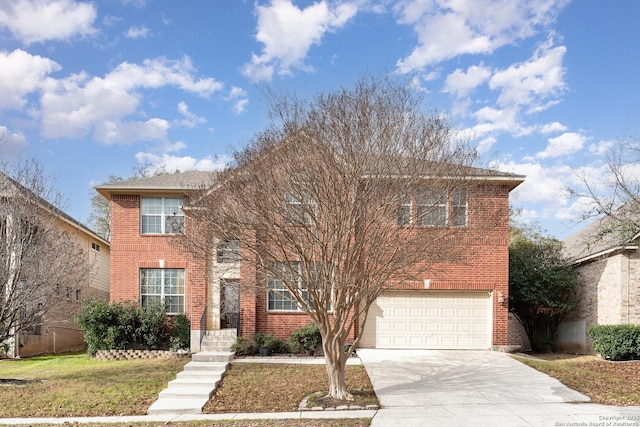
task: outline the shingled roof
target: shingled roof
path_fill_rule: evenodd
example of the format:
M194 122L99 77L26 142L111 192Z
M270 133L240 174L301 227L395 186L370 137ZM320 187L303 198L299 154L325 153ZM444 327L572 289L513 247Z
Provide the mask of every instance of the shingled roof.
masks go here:
M158 175L145 178L136 178L124 181L113 183L106 183L93 187L97 192L108 198L110 194L118 193L143 192L147 193L186 192L203 189L212 185L215 181L216 177L216 173L211 171L190 171L179 173Z
M623 249L628 248L637 248L637 234L633 239L627 240L622 239L618 233L612 232L607 233L602 231L609 229L614 220L606 216L588 225L564 240L564 247L563 251L565 256L574 263L579 263Z

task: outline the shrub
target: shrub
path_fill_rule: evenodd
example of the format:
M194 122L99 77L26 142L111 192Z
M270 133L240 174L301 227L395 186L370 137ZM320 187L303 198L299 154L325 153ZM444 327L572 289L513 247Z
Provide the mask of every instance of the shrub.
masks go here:
M84 339L87 344L89 353L94 354L97 350L110 349L124 349L129 339L126 337L126 329L120 322L125 308L120 305L112 304L102 301L91 301L82 306L75 318L84 335Z
M90 354L94 354L98 350L125 349L133 345L154 349L158 348L167 341L167 325L165 309L162 305L149 306L142 308L138 305L130 302L124 303L107 302L95 300L82 306L75 318L82 331Z
M246 356L257 355L262 347L270 349L272 353L288 353L290 350L288 344L284 341L271 335L264 335L260 333L256 333L252 338L238 337L236 341L232 346L232 350L236 352L236 355L242 356L242 355Z
M167 342L168 338L168 326L166 312L163 304L157 303L142 307L137 307L135 312L130 320L136 326L134 330L135 343L142 345L151 349L158 349L162 344Z
M291 350L297 353L307 350L316 350L322 345L322 338L317 324L313 323L310 323L292 332L289 342Z
M173 326L171 332L171 340L172 346L175 350L184 349L186 350L190 349L191 328L190 322L188 318L185 314L177 314L174 318Z
M232 349L238 356L247 355L254 355L258 353L259 349L254 340L244 337L237 337L236 342L232 345Z
M284 340L274 337L270 335L265 335L262 346L270 349L274 354L278 354L287 353L290 351L289 346Z
M640 325L632 325L627 324L623 325L598 325L589 328L588 333L593 345L594 350L604 358L608 359L617 360L640 359Z

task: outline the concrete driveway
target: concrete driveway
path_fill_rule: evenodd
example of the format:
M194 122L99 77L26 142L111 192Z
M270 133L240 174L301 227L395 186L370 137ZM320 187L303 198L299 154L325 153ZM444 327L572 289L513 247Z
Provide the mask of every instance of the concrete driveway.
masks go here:
M588 397L568 388L555 379L526 366L502 352L477 351L396 350L359 349L357 353L369 375L381 406L370 426L555 426L583 425L622 426L640 426L640 407L623 408L584 403L589 401Z

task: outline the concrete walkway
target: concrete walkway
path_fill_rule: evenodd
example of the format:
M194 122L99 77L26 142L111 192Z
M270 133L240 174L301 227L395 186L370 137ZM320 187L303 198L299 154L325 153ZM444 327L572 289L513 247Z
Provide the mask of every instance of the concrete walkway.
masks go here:
M484 351L390 350L359 349L358 354L371 380L381 406L372 422L371 427L392 426L577 426L640 426L640 407L615 407L585 403L589 398L565 386L557 380L539 372L513 359L505 353Z
M377 411L365 410L355 411L337 411L301 412L254 413L197 414L171 415L120 416L106 417L78 417L56 418L0 418L0 425L8 425L12 426L42 424L87 424L92 423L97 424L130 423L148 423L155 422L168 424L173 423L191 421L249 420L316 419L349 419L370 418L374 416Z

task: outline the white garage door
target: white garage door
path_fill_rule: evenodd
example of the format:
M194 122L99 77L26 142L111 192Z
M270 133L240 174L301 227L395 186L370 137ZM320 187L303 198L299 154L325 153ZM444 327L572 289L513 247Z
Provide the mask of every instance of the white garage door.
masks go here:
M370 309L361 344L362 348L433 349L489 349L491 345L492 318L491 301L488 292L472 292L460 293L425 291L399 291L386 293L377 299Z

